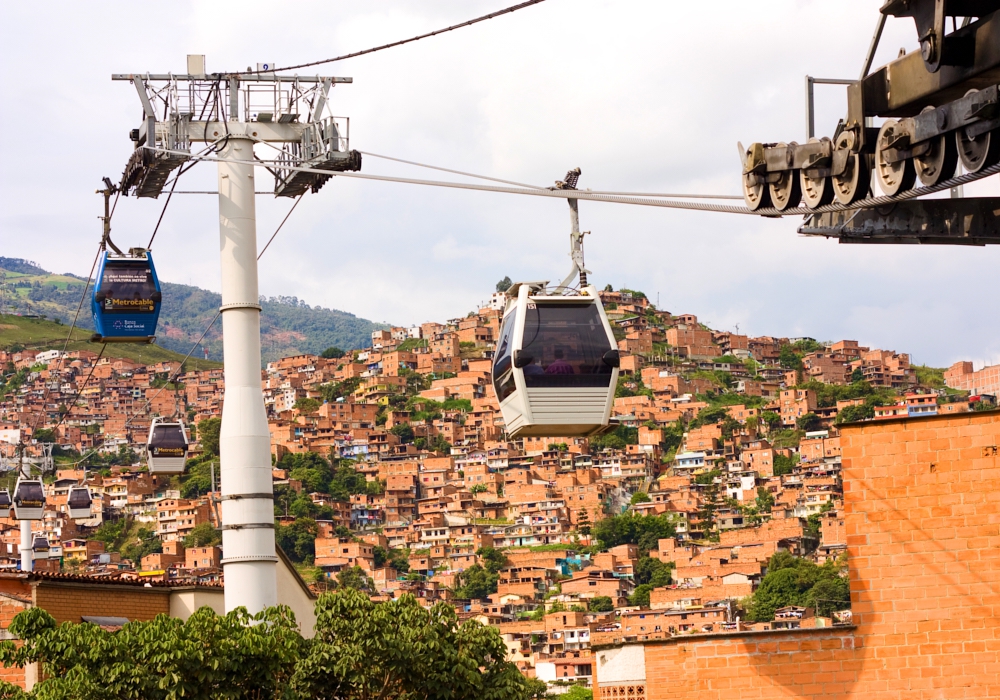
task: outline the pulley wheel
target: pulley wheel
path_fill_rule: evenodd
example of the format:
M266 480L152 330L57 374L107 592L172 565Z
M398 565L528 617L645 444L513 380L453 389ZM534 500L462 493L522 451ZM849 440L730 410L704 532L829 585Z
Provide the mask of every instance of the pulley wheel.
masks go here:
M742 178L744 199L746 204L750 209L755 211L761 208L770 206L770 197L768 185L764 182L758 182L753 173L749 174L744 174Z
M868 159L862 154L852 151L848 156L846 167L843 173L831 177L835 200L845 205L851 204L865 197L869 190L869 170ZM845 130L838 138L834 150L851 150L854 144L854 132Z
M959 128L956 132L955 141L959 157L965 170L970 173L975 173L1000 161L1000 130L995 129L979 135L973 139L967 137L965 128Z
M889 119L880 128L876 145L875 162L876 176L880 186L885 195L894 196L913 187L916 177L916 173L912 160L908 158L894 162L887 162L884 158L885 152L889 147L890 141L897 137L901 131L900 123L894 119Z
M833 202L833 193L830 178L825 176L813 177L808 177L806 169L801 169L798 174L801 195L808 208L813 209ZM815 138L810 138L808 142L817 142L820 140Z
M768 183L768 187L771 201L774 207L782 211L799 206L801 199L801 189L797 171L793 170L778 171L779 179L775 182ZM781 143L778 147L785 147L787 144Z
M974 138L967 137L966 128L960 128L955 131L955 141L959 157L966 172L975 173L1000 161L1000 129L993 129ZM977 90L971 89L964 94L966 98Z
M913 161L917 175L924 186L932 186L951 178L954 174L958 160L958 154L955 140L945 133L929 140L929 151L920 156L914 156ZM931 111L936 109L932 106L926 106L923 112Z

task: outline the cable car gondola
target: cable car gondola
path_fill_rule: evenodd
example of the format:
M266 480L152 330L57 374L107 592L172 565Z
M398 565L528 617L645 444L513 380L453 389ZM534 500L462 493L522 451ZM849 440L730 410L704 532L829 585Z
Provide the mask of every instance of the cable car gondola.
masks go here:
M80 485L70 487L67 499L67 505L70 518L75 519L86 519L90 518L92 514L91 507L93 500L88 487Z
M41 479L31 479L19 477L15 489L13 499L13 506L16 520L41 520L43 516L45 497L43 485Z
M152 423L147 441L147 454L149 473L178 474L184 472L188 443L188 437L183 423L178 420L173 420L162 418L155 418Z
M5 510L9 510L11 506L11 501L10 494L7 488L0 490L0 511Z
M96 333L90 338L94 342L152 343L155 338L156 327L161 305L162 295L150 252L142 249L132 249L127 256L104 252L92 297L92 308Z
M512 437L577 437L592 436L608 430L620 363L616 342L596 289L588 285L576 296L545 294L545 283L517 283L508 290L509 300L497 346L493 367L493 382L508 434Z

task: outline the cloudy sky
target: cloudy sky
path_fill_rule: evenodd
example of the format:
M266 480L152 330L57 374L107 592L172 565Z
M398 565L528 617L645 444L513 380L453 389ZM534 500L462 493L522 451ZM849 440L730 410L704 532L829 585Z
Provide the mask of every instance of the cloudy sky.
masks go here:
M880 0L716 2L707 16L698 3L627 0L548 0L541 5L415 44L317 69L355 79L333 90L333 113L350 117L352 148L545 186L576 165L583 169L582 186L594 189L739 194L738 141L800 141L805 137L803 76L856 78L876 21ZM140 105L130 84L110 81L111 72L184 72L186 53L207 54L208 71L238 70L265 60L284 65L333 56L446 26L500 8L512 0L241 2L127 2L0 3L2 72L0 254L31 259L52 270L87 275L99 239L100 177L118 179L131 149L127 131L140 123ZM851 246L796 236L797 218L773 219L581 202L587 261L596 283L640 289L673 313L694 313L714 328L832 340L844 338L911 353L915 362L945 366L958 359L1000 362L1000 304L996 304L1000 251L988 248ZM486 297L498 279L561 279L567 269L567 208L564 201L340 179L307 196L261 262L261 294L288 295L378 321L406 324L461 316ZM162 279L219 290L216 198L192 195L173 198L153 249ZM120 203L113 230L118 245L145 245L164 201L128 199ZM912 23L890 19L875 65L916 46ZM845 106L843 87L818 88L817 132L829 135ZM258 197L259 237L269 237L290 203ZM450 179L442 174L366 158L364 172ZM186 189L215 189L215 166L203 163L183 178ZM996 176L967 189L967 194L1000 195L1000 181ZM258 175L258 191L272 187L267 173Z

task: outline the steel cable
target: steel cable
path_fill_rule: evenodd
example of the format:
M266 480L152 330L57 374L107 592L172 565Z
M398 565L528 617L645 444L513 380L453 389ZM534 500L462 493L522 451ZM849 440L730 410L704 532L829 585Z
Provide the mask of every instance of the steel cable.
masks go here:
M273 73L310 67L343 60L406 44L468 26L544 2L544 0L529 0L519 4L470 20L441 29L406 39L333 58L277 68L266 71L259 70L242 72L234 75L260 74L264 72Z

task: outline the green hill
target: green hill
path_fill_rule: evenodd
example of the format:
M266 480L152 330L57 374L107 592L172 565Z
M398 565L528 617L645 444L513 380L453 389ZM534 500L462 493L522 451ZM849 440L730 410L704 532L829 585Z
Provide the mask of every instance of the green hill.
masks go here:
M347 349L368 347L371 332L383 326L342 311L310 306L294 297L261 298L261 341L264 362L299 353L317 354L334 345ZM37 314L71 325L86 280L71 274L52 274L30 261L0 257L0 313ZM164 299L157 335L157 344L169 350L186 354L208 325L221 304L221 295L194 286L174 284L161 281ZM222 360L222 322L218 320L201 346L208 349L210 359ZM88 298L85 302L77 325L91 332L93 328ZM196 354L205 357L200 348Z
M39 350L62 349L69 329L67 325L54 321L37 318L9 315L0 315L0 348L5 349L21 347ZM153 364L163 361L183 361L185 353L178 353L156 345L122 344L108 344L104 353L106 357L130 359L145 364ZM88 342L92 331L78 328L73 331L72 339L68 345L69 350L89 350L95 352L100 352L101 345ZM209 361L192 356L187 362L185 368L192 370L202 370L221 366L219 362Z

